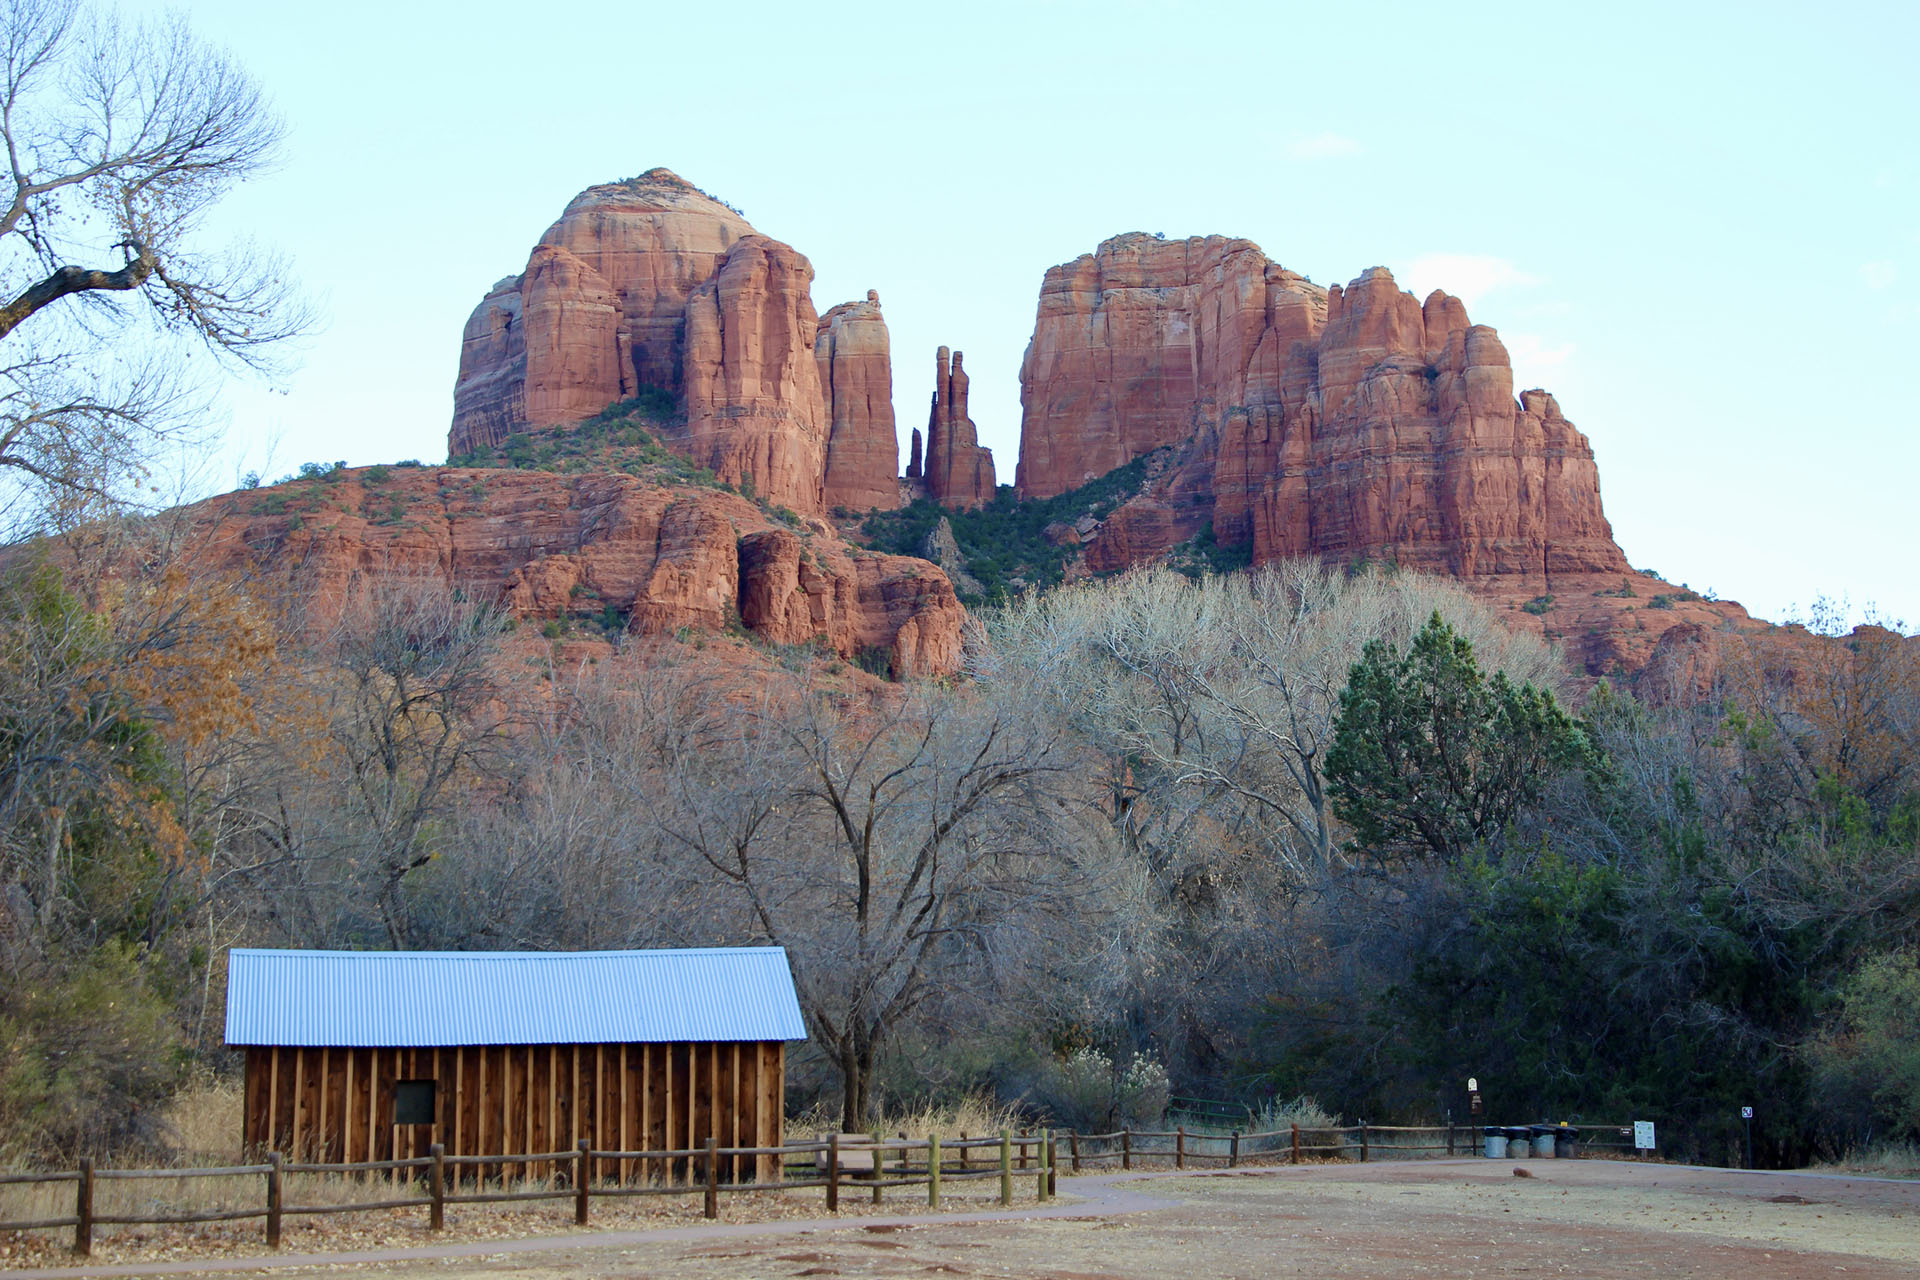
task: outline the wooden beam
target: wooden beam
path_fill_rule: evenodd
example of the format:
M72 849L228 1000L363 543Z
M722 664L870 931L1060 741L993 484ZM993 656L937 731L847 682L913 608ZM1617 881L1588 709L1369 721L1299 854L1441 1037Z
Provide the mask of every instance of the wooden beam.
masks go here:
M330 1144L327 1125L328 1113L328 1095L331 1084L330 1065L330 1047L323 1046L320 1051L318 1105L316 1121L316 1132L318 1136L318 1147L321 1161L326 1160Z
M454 1049L454 1082L452 1151L456 1154L466 1154L463 1144L464 1134L464 1119L463 1114L466 1098L464 1065L467 1052L465 1046ZM461 1165L454 1165L452 1169L454 1191L458 1193Z
M308 1051L304 1048L295 1048L294 1053L293 1110L290 1128L290 1140L292 1157L296 1162L307 1158L303 1145L304 1133L303 1112L305 1108L306 1063Z
M651 1149L652 1083L653 1054L651 1045L643 1043L641 1047L639 1150ZM646 1181L647 1171L644 1165L639 1171L642 1181Z
M629 1144L629 1132L628 1097L631 1081L628 1069L628 1044L621 1043L618 1057L619 1089L617 1113L618 1117L618 1149L624 1151L633 1149ZM618 1162L616 1176L623 1186L627 1181L630 1171L630 1161L623 1158Z
M275 1147L278 1137L277 1119L279 1070L280 1066L280 1046L274 1046L271 1050L270 1064L268 1075L268 1096L266 1140L269 1149Z
M377 1048L368 1050L368 1065L366 1083L367 1100L366 1135L366 1148L363 1160L370 1162L376 1159L376 1132L379 1097L379 1052Z
M738 1041L730 1045L730 1065L728 1087L728 1120L729 1146L740 1147L740 1094L741 1090L740 1049ZM730 1180L736 1183L740 1181L739 1171L740 1156L729 1156Z

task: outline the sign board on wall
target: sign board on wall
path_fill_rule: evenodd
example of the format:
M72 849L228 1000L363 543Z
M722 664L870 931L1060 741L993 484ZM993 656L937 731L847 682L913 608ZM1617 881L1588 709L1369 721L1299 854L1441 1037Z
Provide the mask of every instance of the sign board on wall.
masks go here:
M1634 1126L1634 1145L1636 1150L1654 1150L1656 1147L1654 1122L1646 1121L1635 1121Z

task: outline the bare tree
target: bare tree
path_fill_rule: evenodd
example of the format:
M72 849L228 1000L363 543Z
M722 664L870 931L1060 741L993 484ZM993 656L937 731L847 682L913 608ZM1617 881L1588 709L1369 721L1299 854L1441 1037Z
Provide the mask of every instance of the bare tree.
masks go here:
M333 687L326 769L337 789L337 832L362 877L390 946L409 946L410 914L402 889L407 879L436 856L433 832L444 829L459 782L471 777L498 743L497 705L490 665L502 626L496 610L462 600L440 580L392 578L377 581L347 602L327 647Z
M211 250L202 244L206 214L228 191L269 164L281 143L282 128L257 84L225 54L198 42L179 18L131 27L70 0L3 0L0 4L0 128L11 186L0 214L0 421L0 465L21 483L57 494L124 494L131 470L187 425L191 385L165 335L179 335L242 367L268 368L276 345L309 323L279 260L246 244ZM131 333L142 313L160 335Z

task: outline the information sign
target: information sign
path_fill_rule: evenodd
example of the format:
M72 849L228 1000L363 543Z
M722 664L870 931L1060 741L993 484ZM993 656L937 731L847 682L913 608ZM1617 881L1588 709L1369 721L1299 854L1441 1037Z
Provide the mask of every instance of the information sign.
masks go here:
M1634 1126L1634 1145L1636 1150L1656 1150L1655 1131L1655 1123L1648 1121L1635 1121Z
M1741 1109L1741 1116L1743 1120L1750 1120L1754 1118L1754 1108L1750 1106L1743 1106Z

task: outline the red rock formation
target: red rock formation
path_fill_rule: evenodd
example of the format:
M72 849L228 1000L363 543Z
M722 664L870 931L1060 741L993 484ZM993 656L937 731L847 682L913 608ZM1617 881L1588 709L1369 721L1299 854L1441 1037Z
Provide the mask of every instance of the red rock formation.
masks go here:
M921 479L923 475L923 438L919 428L913 428L911 435L911 450L909 463L904 477L911 480Z
M991 501L997 486L991 451L978 445L976 428L968 415L968 378L964 371L962 354L942 346L937 350L935 390L932 399L923 472L930 495L950 509L970 509Z
M1023 496L1045 497L1070 489L1153 449L1173 446L1180 459L1140 512L1110 520L1101 538L1125 538L1127 545L1089 553L1089 564L1130 563L1194 535L1209 521L1221 544L1251 544L1254 561L1301 554L1386 560L1469 579L1518 575L1539 592L1551 591L1550 574L1619 573L1628 569L1603 516L1591 448L1543 391L1515 399L1508 357L1492 328L1470 325L1459 301L1437 291L1423 307L1380 267L1327 292L1271 262L1251 242L1214 237L1169 242L1131 234L1048 273L1022 373L1024 415L1018 489Z
M716 274L720 260L738 240L755 232L742 216L663 168L630 180L592 187L578 195L538 242L526 273L499 282L474 311L464 334L448 453L456 456L501 443L511 431L577 420L646 386L680 391L686 303L695 289ZM530 295L549 248L563 249L586 270L567 266L550 277L543 324L555 326L529 349L524 338ZM528 384L562 391L552 403L526 396ZM610 319L618 358L608 361L602 355L604 332ZM605 316L603 290L614 293L617 315ZM576 295L561 286L570 280L581 284Z
M769 644L817 643L848 659L875 647L887 652L897 675L950 675L960 670L963 611L946 576L926 561L853 549L819 526L802 537L742 497L699 486L662 486L619 473L567 477L539 472L457 468L395 468L376 484L364 469L339 478L226 494L188 510L200 564L211 570L249 574L263 591L278 581L319 619L371 577L435 578L477 599L496 600L521 619L598 618L611 607L634 636L673 637L686 627L701 633L722 633L734 617Z
M813 269L803 255L782 243L756 235L743 238L722 258L713 277L696 288L687 302L683 365L686 423L669 442L729 483L804 515L823 512L828 423L814 350L819 322L809 295Z
M814 352L827 408L829 425L824 502L829 509L843 507L860 512L897 507L900 499L898 445L892 401L889 336L876 292L870 290L865 301L837 305L822 316Z
M596 414L626 389L620 336L622 319L615 290L603 276L563 247L538 245L529 262L522 291L524 310L522 325L526 372L523 403L526 420L538 424L576 421Z

